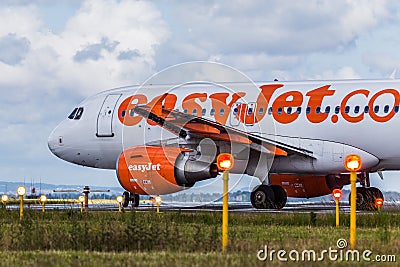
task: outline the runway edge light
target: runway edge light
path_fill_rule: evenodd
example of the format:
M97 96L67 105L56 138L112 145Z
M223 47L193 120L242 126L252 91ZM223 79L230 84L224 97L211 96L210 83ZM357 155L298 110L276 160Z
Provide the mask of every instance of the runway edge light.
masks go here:
M375 205L378 209L378 211L379 213L383 204L383 199L381 198L376 198L375 201Z
M157 213L160 213L160 205L162 201L162 200L161 196L157 196L154 198L157 205Z
M8 200L9 199L7 194L3 194L1 198L4 208L5 211L6 209L6 207Z
M234 158L232 154L226 153L222 153L218 155L217 160L217 167L224 172L222 177L223 181L223 197L222 222L222 250L224 253L227 249L228 245L228 190L229 170L233 168L234 162Z
M345 160L345 166L346 170L351 172L355 172L361 169L362 163L360 156L353 154L349 155L348 155Z
M356 198L357 190L356 188L357 174L356 172L361 169L362 165L361 157L355 154L351 154L347 156L346 157L344 163L346 170L350 172L351 195L350 202L350 247L351 249L355 249L356 243Z
M47 200L47 196L45 195L41 195L40 198L40 200L42 204L42 211L44 214L45 210L45 203Z
M78 197L78 201L80 202L80 212L83 213L83 205L85 200L85 196L81 195Z
M122 209L121 208L121 203L122 203L124 199L123 196L117 196L116 199L118 203L118 209L120 213Z
M342 196L342 190L340 189L334 189L332 193L332 194L335 199L336 209L336 227L339 227L339 201Z
M23 202L24 196L26 193L26 188L23 186L19 186L17 189L17 194L19 195L20 199L20 220L24 219L23 218Z
M228 153L222 153L218 155L217 160L217 166L220 170L224 171L228 171L228 170L232 169L232 168L234 164L234 160L232 155Z
M332 193L333 197L336 199L340 199L342 196L342 190L338 189L334 189Z

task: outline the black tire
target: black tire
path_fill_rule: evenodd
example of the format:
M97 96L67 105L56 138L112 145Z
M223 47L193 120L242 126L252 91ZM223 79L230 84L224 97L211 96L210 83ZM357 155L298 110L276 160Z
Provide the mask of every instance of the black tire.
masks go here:
M377 208L375 205L375 201L377 198L381 198L384 199L383 194L378 188L374 187L368 187L370 188L366 188L366 194L369 201L370 202L366 205L366 209L369 210L377 210Z
M125 191L123 194L123 198L124 200L122 204L122 205L124 208L128 207L130 199L130 195L128 191Z
M275 198L274 193L270 186L264 185L260 185L253 190L250 196L251 202L254 208L259 209L270 209L274 207Z
M273 190L274 194L275 201L274 202L273 208L278 209L282 209L286 204L287 200L287 196L286 192L281 186L277 185L271 185L271 189Z
M139 205L139 201L140 199L139 194L131 194L131 197L132 207L138 207Z
M369 187L368 190L372 191L372 194L374 198L374 203L375 201L376 198L380 198L384 199L383 193L378 188L374 187Z
M362 187L357 187L356 190L356 206L357 210L366 210L368 205L370 201L367 194L366 193L366 188ZM349 195L349 203L351 206L351 192Z

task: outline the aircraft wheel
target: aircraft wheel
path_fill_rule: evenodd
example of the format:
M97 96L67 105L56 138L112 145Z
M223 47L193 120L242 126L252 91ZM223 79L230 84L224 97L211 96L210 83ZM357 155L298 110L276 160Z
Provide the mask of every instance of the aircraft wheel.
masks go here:
M140 198L139 199L139 194L131 194L131 197L132 207L137 207L139 206L139 202Z
M250 196L251 202L254 208L259 209L267 209L272 208L274 207L275 197L274 192L271 188L270 186L265 185L261 185L259 186L258 186L252 191Z
M366 188L362 187L357 187L356 190L356 209L359 210L364 210L366 209L368 204L370 201L368 196L366 193ZM349 195L349 203L351 206L351 192Z
M275 200L273 206L276 209L282 209L286 204L287 200L287 196L286 192L281 186L277 185L271 185L271 189L273 190Z
M127 191L126 190L123 194L123 198L124 200L122 204L122 205L124 208L128 207L130 199L130 193Z
M380 198L384 199L383 193L378 188L374 187L370 187L367 189L371 191L374 198L374 202L376 198Z
M368 187L370 188L366 188L366 194L369 201L366 206L366 209L369 210L377 210L377 208L375 205L375 200L378 198L382 198L383 200L383 194L378 188L374 187Z

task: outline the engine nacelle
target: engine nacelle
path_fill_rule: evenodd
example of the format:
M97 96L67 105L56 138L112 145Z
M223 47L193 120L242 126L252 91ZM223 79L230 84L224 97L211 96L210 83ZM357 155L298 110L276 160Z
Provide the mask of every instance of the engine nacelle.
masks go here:
M128 191L136 194L147 195L157 195L173 193L186 189L194 185L195 182L206 179L218 176L218 169L214 164L193 159L187 155L191 150L175 147L136 146L123 151L118 159L116 168L117 176L122 187Z

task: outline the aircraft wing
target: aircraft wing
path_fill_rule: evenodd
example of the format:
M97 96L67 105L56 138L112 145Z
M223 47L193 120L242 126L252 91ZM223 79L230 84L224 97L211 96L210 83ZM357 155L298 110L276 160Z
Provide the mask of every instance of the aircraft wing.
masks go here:
M250 133L245 132L207 119L173 110L164 108L161 104L162 98L159 99L160 106L156 104L151 107L146 105L137 105L134 110L134 112L182 138L185 138L189 136L208 138L218 141L234 142L249 145L253 148L261 152L268 153L278 156L298 155L301 156L315 158L312 151L296 147Z

